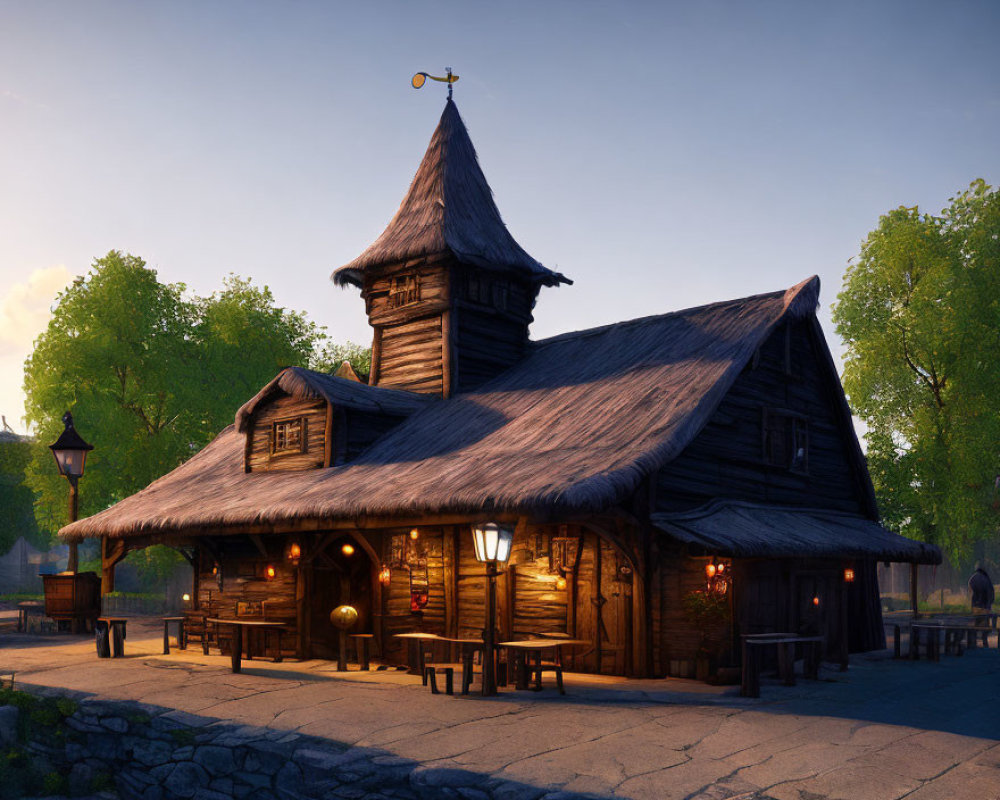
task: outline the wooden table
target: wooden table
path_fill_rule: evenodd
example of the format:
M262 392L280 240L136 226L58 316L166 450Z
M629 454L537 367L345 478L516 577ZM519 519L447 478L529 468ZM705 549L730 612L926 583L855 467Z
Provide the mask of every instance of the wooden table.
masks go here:
M813 679L817 678L824 640L823 636L802 636L791 633L772 633L742 635L742 645L741 695L747 697L760 697L761 652L765 646L775 645L777 650L779 673L786 686L795 686L794 661L794 648L796 644L807 644L805 659L805 677Z
M230 625L232 632L231 654L232 662L232 672L237 673L241 672L241 662L244 640L243 631L245 627L248 632L246 639L246 656L249 661L253 659L251 632L255 630L264 631L265 637L265 654L266 652L266 632L271 631L278 633L278 644L275 662L282 662L281 636L286 626L284 622L258 620L247 620L216 618L207 618L206 622L218 625ZM207 639L203 645L203 650L207 654Z
M914 660L919 659L920 641L923 636L925 640L924 646L927 657L934 662L940 660L941 649L940 632L944 631L944 652L960 656L963 652L961 640L965 637L967 649L974 649L981 635L984 647L989 647L988 637L994 630L991 626L971 624L967 622L956 622L938 621L916 622L910 624L909 657ZM998 639L998 648L1000 648L1000 639Z
M169 643L169 627L172 623L177 626L177 643L178 649L182 650L186 649L185 626L185 616L171 616L162 618L164 624L163 643L163 654L169 654L170 650Z
M554 656L558 685L562 694L561 649L566 647L592 646L593 642L589 640L561 638L549 638L501 642L497 646L507 648L514 657L514 676L516 689L527 689L529 674L533 667L537 668L542 666L541 658L543 651L551 652ZM541 690L541 673L538 671L535 690Z
M440 641L444 638L434 633L414 632L394 634L394 638L408 640L408 674L421 676L425 686L426 685L425 662L424 652L421 642L428 641Z
M124 656L124 641L126 637L126 630L127 618L113 617L98 617L95 626L95 637L97 641L97 647L98 657L108 657L104 653L100 643L100 626L106 626L112 645L109 655L114 658L120 658Z

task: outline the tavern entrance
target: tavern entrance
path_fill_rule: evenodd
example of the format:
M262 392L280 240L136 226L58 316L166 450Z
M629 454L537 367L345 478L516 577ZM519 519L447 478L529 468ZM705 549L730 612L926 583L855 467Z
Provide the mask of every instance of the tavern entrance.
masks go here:
M372 616L372 585L373 563L366 549L353 537L346 535L333 542L313 559L309 603L311 652L314 657L335 660L338 654L339 630L330 622L330 612L340 605L351 605L358 611L358 623L348 632L352 633L371 632Z

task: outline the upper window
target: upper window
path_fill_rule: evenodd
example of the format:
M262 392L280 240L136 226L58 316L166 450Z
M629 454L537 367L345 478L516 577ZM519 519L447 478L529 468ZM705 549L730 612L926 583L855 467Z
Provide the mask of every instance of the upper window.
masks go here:
M420 288L418 276L414 275L391 277L387 303L389 309L400 307L420 301Z
M278 455L305 452L306 432L306 421L304 417L275 421L272 425L271 446L270 451L272 455Z
M796 415L765 408L763 409L762 430L763 460L768 464L784 468L797 473L808 473L809 448L808 425L806 420Z

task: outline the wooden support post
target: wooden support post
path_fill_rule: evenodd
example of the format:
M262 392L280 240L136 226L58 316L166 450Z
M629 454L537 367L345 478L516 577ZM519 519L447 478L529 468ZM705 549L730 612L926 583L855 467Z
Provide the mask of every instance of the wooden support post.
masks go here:
M333 423L334 411L332 403L327 402L326 407L326 412L324 438L324 458L323 463L324 467L329 467L333 466L335 449L333 440L334 436L334 427Z
M444 529L442 549L443 559L443 580L445 624L444 624L445 636L449 638L458 638L458 570L457 562L459 533L456 526ZM457 655L457 647L452 644L450 656L452 662L456 661Z
M849 632L848 609L848 599L847 584L841 577L838 582L839 588L840 610L840 640L839 645L840 667L841 672L847 671L849 662Z
M110 540L105 535L101 540L101 548L102 574L101 589L102 595L114 592L115 565L123 559L127 553L125 541L121 539Z
M915 618L920 618L918 598L918 563L911 563L910 568L910 599L912 612L912 616Z

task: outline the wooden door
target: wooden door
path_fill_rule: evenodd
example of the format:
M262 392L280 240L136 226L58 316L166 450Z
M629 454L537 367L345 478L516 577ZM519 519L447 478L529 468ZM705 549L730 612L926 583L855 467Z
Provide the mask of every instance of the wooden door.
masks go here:
M313 571L309 601L311 647L313 657L336 659L339 646L339 630L330 622L330 612L339 605L352 605L358 612L358 622L348 633L371 632L372 618L372 578L371 561L364 549L352 540L342 539L337 541L311 563ZM341 548L348 541L352 542L355 551L350 555L344 554ZM348 655L352 657L353 650Z
M572 662L572 669L612 675L626 675L632 670L632 578L631 567L617 552L614 547L593 533L587 533L584 538L576 586L576 637L594 642L592 649L579 651Z

